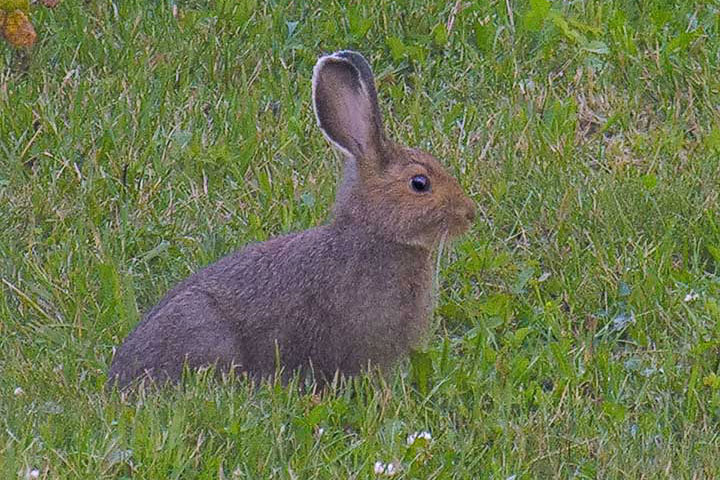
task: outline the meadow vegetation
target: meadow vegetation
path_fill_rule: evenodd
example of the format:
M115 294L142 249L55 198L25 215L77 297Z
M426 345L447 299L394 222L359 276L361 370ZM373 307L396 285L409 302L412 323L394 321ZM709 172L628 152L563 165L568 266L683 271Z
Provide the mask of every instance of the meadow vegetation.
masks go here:
M0 44L0 478L180 478L184 479L437 478L717 478L720 474L720 372L718 366L720 340L720 3L655 0L432 2L409 0L287 2L271 0L88 1L32 11L38 41L30 51ZM474 227L440 259L440 287L434 329L424 348L386 377L364 376L321 395L273 383L255 387L233 379L218 383L204 374L189 375L181 388L145 392L133 399L103 388L113 349L167 290L190 273L249 242L315 225L327 218L341 164L316 127L310 102L310 76L318 55L346 47L363 51L373 66L388 127L397 140L432 151L459 179L481 210Z

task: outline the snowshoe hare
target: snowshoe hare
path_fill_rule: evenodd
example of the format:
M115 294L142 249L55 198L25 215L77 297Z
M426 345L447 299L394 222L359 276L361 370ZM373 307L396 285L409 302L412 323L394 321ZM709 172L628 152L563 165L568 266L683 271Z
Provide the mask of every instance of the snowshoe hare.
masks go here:
M248 246L195 273L170 291L135 328L117 351L109 372L109 382L123 387L137 379L150 378L156 381L178 381L186 363L190 369L213 365L221 372L232 368L256 378L273 376L280 365L284 372L312 372L320 381L330 381L337 372L351 376L370 366L388 368L419 342L427 329L431 312L433 252L442 237L453 237L466 232L474 218L476 208L453 177L429 153L397 144L385 137L372 71L364 57L356 52L342 51L320 58L313 70L312 96L317 123L329 142L345 156L344 177L338 189L333 215L328 224Z

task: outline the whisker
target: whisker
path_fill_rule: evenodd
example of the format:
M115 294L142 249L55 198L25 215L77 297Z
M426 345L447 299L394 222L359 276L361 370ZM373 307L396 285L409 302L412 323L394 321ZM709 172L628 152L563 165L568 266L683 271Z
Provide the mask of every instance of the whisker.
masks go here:
M436 316L435 311L439 302L440 272L441 261L445 248L446 243L448 236L448 231L446 230L441 233L440 237L437 242L436 261L433 276L431 298L431 327L428 332L428 338L437 331L439 324L439 317Z
M439 275L441 263L442 256L444 252L447 236L448 238L448 232L444 231L439 239L436 257L436 263L434 271L433 286L433 293L435 297L439 292Z

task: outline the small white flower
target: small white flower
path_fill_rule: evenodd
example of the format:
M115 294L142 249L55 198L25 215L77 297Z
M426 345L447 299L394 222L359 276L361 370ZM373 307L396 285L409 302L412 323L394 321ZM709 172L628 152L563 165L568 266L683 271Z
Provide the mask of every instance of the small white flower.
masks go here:
M374 473L377 475L382 475L387 477L391 477L396 475L399 471L399 467L392 463L385 464L381 461L377 461L374 465Z
M428 442L429 443L432 439L432 438L431 434L427 431L423 431L419 432L416 432L411 434L407 436L407 445L413 445L418 439L422 439Z
M33 469L28 471L28 478L36 479L39 478L40 474L39 470L37 469Z
M16 387L14 390L14 395L16 396L20 396L24 394L24 390L20 387Z
M699 298L699 294L693 291L692 291L686 295L684 299L684 302L688 303L693 301Z

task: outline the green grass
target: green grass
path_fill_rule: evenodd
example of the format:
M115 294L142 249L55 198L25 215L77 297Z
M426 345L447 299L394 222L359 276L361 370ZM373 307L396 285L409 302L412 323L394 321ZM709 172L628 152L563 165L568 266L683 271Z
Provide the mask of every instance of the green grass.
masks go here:
M716 2L619 1L587 2L468 2L455 16L454 3L379 0L372 5L342 2L177 1L181 18L173 18L170 2L63 2L58 8L32 11L40 41L30 53L0 45L0 478L25 478L35 468L40 478L373 478L374 462L395 463L399 478L714 478L720 476L720 372L718 366L720 343L720 5ZM323 222L331 205L340 163L316 127L310 106L310 75L318 54L342 48L359 49L372 61L389 130L401 141L428 149L448 165L481 208L480 219L442 263L437 329L422 353L384 379L364 377L320 397L278 385L251 386L239 381L216 382L195 374L182 387L126 398L103 389L112 350L167 289L190 273L249 242ZM407 446L407 435L429 430L433 441Z

